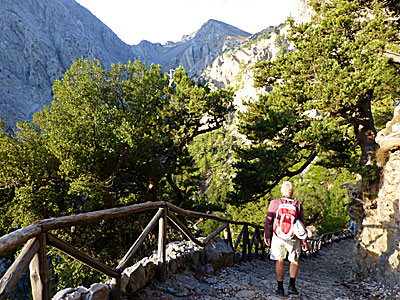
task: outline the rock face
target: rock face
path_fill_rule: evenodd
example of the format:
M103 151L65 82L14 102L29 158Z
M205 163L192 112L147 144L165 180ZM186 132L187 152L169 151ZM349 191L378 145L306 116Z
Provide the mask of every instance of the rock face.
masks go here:
M106 68L113 63L125 63L130 59L140 58L148 63L160 64L165 72L183 65L191 76L198 74L224 50L238 44L250 34L227 24L213 20L208 21L201 29L191 35L184 37L179 43L155 44L144 41L135 46L126 45L107 27L86 9L73 0L25 0L21 1L3 0L1 4L0 17L0 118L4 118L6 125L13 126L19 121L31 119L33 113L52 102L51 88L54 80L60 78L64 72L68 69L74 60L81 58L99 59Z
M257 62L269 59L273 59L279 52L293 50L284 38L288 31L288 27L283 25L277 26L271 26L260 32L248 37L241 45L225 51L214 60L212 64L207 67L201 75L204 80L210 82L215 88L224 88L228 86L235 88L235 93L234 104L240 110L244 110L243 102L248 101L253 101L258 99L258 95L267 92L259 88L254 88L254 76L253 67ZM297 23L302 23L310 21L312 10L308 5L309 0L295 0L297 10L294 12L293 17Z
M380 145L386 161L380 162L384 164L378 196L372 203L364 203L364 208L365 216L362 222L358 248L357 263L360 270L380 281L392 286L399 283L400 277L400 215L399 211L400 203L400 117L400 110L396 108L393 120L387 124L386 128L378 133L377 141Z
M253 101L258 99L258 95L266 91L259 88L254 88L253 67L257 61L262 61L268 59L273 59L280 50L285 42L282 37L287 31L281 27L270 27L261 32L254 35L249 38L239 47L226 51L217 57L212 64L205 69L201 76L204 80L210 83L210 85L216 88L225 88L229 86L235 88L234 104L240 110L244 110L243 101Z
M132 46L133 50L141 59L151 63L159 64L164 72L168 72L170 69L174 69L181 65L187 70L189 76L193 77L199 75L205 68L208 64L212 63L219 54L227 49L237 46L251 34L222 22L211 19L206 23L197 31L189 35L185 36L178 43L168 43L164 45L151 43L147 41L142 41L139 45Z
M294 15L293 16L297 23L305 23L310 21L313 13L313 11L309 5L308 4L310 0L295 0L295 6L297 9L294 13Z
M109 65L113 62L125 62L133 56L130 47L122 42L114 33L88 11L72 0L26 0L22 1L4 0L1 2L0 19L0 117L4 118L8 125L12 125L19 121L31 118L32 114L44 105L48 104L52 101L51 88L53 81L61 76L74 60L83 57L93 59L97 58L105 65Z

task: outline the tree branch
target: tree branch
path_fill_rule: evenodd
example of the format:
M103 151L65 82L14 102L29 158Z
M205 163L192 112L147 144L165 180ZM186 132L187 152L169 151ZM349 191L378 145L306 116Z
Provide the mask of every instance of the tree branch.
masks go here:
M181 189L177 186L175 182L173 181L171 173L167 173L169 174L166 174L166 178L168 182L176 193L178 200L177 206L179 206L183 203L184 199L184 194Z
M309 156L306 161L300 168L295 171L288 171L285 175L285 177L292 177L299 174L305 170L316 157L318 153L317 149L316 151L315 149Z

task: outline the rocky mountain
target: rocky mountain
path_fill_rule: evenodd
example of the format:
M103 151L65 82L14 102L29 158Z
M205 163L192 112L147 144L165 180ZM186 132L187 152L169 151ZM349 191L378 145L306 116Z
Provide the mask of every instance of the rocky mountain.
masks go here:
M278 26L271 26L249 37L238 46L234 48L229 49L218 56L201 74L201 78L217 88L223 88L230 86L236 89L234 103L238 110L242 110L246 108L242 104L247 101L253 101L257 99L259 94L267 92L267 91L253 87L254 82L253 75L253 68L256 62L268 59L273 59L279 52L286 51L290 51L292 47L286 41L285 36L289 28L286 25L282 24ZM294 11L292 17L299 23L309 21L313 10L308 5L308 0L295 0L296 11Z
M246 101L252 101L258 98L258 95L267 91L258 88L254 88L253 69L256 62L271 58L272 59L281 51L287 51L289 46L284 38L287 29L282 25L277 27L270 27L261 32L250 37L238 47L226 51L217 57L212 64L207 67L201 75L201 78L206 81L212 86L216 88L224 88L228 86L235 88L234 105L240 110L244 109L243 103Z
M132 55L132 51L130 47L122 42L114 33L88 11L73 0L24 0L20 1L8 0L1 0L0 21L0 117L4 118L8 125L12 125L19 121L30 119L32 114L43 106L50 103L52 99L51 92L52 82L66 71L74 60L83 57L93 59L97 58L105 65L109 65L113 62L127 62Z
M171 42L164 45L151 43L147 41L143 41L139 44L132 47L134 52L138 54L141 59L147 62L152 62L161 65L163 71L166 72L179 66L183 66L191 77L198 76L207 65L213 62L216 57L222 52L226 50L240 45L250 34L235 27L222 22L211 19L206 23L197 31L189 35L183 36L180 42L174 43Z
M73 0L23 0L19 1L7 0L1 0L0 21L0 116L8 126L14 126L16 122L31 119L33 113L52 102L51 88L53 81L61 76L70 66L73 61L82 57L100 60L105 67L118 62L126 63L130 59L140 58L148 63L160 64L166 72L181 65L185 67L190 75L194 76L200 73L206 65L212 62L218 54L230 47L237 45L250 34L230 25L212 19L206 23L197 31L190 35L185 36L178 43L156 44L144 41L138 45L130 46L121 41L112 31L86 9Z

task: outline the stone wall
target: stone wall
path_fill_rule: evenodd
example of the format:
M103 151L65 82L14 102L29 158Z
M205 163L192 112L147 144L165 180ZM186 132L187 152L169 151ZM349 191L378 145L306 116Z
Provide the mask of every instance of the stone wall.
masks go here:
M203 268L208 269L215 269L231 266L234 261L234 253L231 247L226 244L220 237L218 237L204 248L202 248L189 241L175 242L169 243L166 250L167 256L167 275L170 276L185 269L190 269L194 270ZM122 295L133 295L151 283L156 279L158 264L157 254L156 253L151 256L144 258L130 267L126 268L122 274ZM108 300L111 294L112 280L105 283L93 283L90 288L83 287L73 288L67 288L58 292L51 300Z
M388 123L385 129L379 132L377 137L377 141L381 147L378 154L378 158L382 168L381 180L378 195L373 201L364 201L364 218L361 225L359 241L357 248L356 264L359 270L368 275L391 286L398 284L400 277L400 272L399 268L400 260L400 216L399 212L400 200L400 110L396 107L393 120Z

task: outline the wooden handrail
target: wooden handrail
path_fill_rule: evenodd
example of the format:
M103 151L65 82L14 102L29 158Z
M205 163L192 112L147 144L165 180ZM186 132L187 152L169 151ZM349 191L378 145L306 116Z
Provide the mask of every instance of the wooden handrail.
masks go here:
M115 218L120 218L144 211L157 209L162 208L166 206L166 202L158 201L160 202L147 202L124 207L120 207L96 211L74 215L43 220L35 223L41 227L44 232L50 231L50 230L66 228L73 226L96 222L108 219Z
M142 203L129 206L102 210L74 215L42 220L24 228L20 229L0 238L0 254L11 250L26 243L21 253L0 281L0 300L6 299L13 289L31 261L31 271L35 273L32 284L32 291L34 299L50 299L49 272L49 267L46 263L46 245L54 247L95 269L113 278L113 283L112 299L121 299L121 272L127 267L140 246L158 223L159 227L158 247L159 263L159 280L165 280L167 267L166 262L167 218L172 221L185 236L193 242L202 247L206 246L223 231L226 230L228 243L235 253L242 241L242 260L252 259L253 246L257 257L260 243L263 257L265 257L265 247L261 232L264 228L259 225L239 221L235 221L209 214L187 210L167 202L158 201ZM65 242L50 233L51 230L67 228L78 225L98 222L106 219L119 218L149 210L158 210L148 225L121 260L116 268L110 267L92 258ZM218 229L202 240L197 239L176 215L195 218L212 219L224 223ZM323 234L319 240L312 240L313 251L318 251L321 245L341 234L341 232ZM233 246L229 224L241 225L243 227ZM249 237L249 227L255 228L251 241Z
M15 248L25 243L29 240L35 237L40 234L42 230L40 226L36 224L32 224L32 225L19 229L0 238L0 254L2 254Z
M238 225L247 225L255 228L259 228L264 229L264 227L259 225L246 222L238 221L231 220L213 215L204 213L196 212L188 210L183 209L172 204L167 202L166 204L170 210L171 210L177 213L182 216L189 217L200 218L204 218L211 219L222 222L227 223Z

